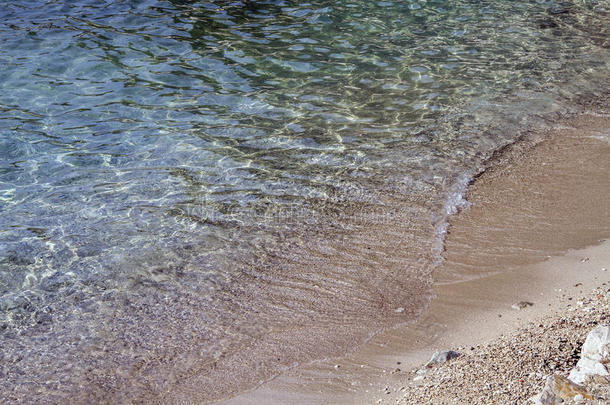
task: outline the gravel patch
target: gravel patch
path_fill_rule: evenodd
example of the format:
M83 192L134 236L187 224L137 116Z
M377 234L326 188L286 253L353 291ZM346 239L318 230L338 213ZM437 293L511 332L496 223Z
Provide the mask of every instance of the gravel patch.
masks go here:
M408 380L401 390L405 394L396 401L402 404L519 404L534 403L529 400L541 391L548 376L555 373L566 378L579 359L581 347L588 333L598 325L610 325L610 289L608 283L604 283L590 293L579 296L564 296L561 303L562 309L553 314L484 345L448 348L462 354L444 363L425 366L408 374ZM610 377L598 377L585 383L587 390L597 399L593 400L582 399L579 403L569 400L562 403L607 404L610 399Z

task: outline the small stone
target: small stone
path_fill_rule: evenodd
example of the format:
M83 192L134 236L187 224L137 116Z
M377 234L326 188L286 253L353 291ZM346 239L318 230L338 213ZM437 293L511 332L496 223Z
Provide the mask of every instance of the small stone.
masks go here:
M339 366L338 364L334 366L335 369L339 369L340 368L340 364Z
M521 301L517 303L516 303L511 306L511 308L518 310L520 310L530 306L531 306L535 305L531 302L525 301Z
M579 394L588 399L593 399L593 396L587 392L585 388L557 374L553 374L547 378L545 386L542 391L538 400L537 404L542 405L561 403Z
M398 313L402 313L406 310L402 307L399 307L395 309L394 312Z
M454 358L461 356L461 354L457 352L450 350L445 350L447 351L436 352L433 354L431 358L426 365L426 367L429 367L434 364L443 363L448 361Z
M413 381L418 382L416 381L420 381L424 379L424 376L423 375L419 375L415 377L414 376Z

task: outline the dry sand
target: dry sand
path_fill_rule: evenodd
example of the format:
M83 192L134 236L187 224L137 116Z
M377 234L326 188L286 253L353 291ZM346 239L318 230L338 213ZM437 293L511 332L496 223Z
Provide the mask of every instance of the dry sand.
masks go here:
M461 356L446 363L413 370L401 390L405 395L394 402L404 404L523 404L542 390L547 376L556 373L566 378L579 359L580 349L588 332L598 325L610 323L610 283L602 282L600 287L590 290L579 283L556 292L560 308L550 315L538 316L536 320L500 336L487 343L468 347L462 346L453 347ZM589 391L610 402L610 380L607 384L595 385Z

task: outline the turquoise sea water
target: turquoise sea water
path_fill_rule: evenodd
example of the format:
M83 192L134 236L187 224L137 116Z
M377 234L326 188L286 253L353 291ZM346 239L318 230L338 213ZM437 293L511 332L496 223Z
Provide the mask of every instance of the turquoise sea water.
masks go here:
M168 394L203 400L223 398L301 362L341 353L381 328L413 318L430 298L431 271L440 259L445 216L453 212L468 181L495 149L515 140L524 128L543 125L550 112L571 111L579 100L608 90L609 1L312 1L195 2L191 1L31 1L0 3L0 312L2 396L12 401L29 397L42 402L80 395L84 398L163 398Z

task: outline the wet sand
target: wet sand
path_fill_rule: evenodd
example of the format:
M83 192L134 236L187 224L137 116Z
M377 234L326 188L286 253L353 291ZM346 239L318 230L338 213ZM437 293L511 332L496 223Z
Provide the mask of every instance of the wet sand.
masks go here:
M610 272L602 272L602 268L610 268L610 243L604 241L610 233L610 115L601 113L583 113L557 119L549 131L529 134L520 142L495 155L492 166L476 179L467 194L472 206L452 218L445 245L445 262L435 273L437 297L417 322L387 330L345 357L328 359L295 368L249 392L224 402L230 404L282 403L313 404L395 403L405 400L404 383L413 377L408 370L422 366L435 350L481 345L525 326L528 322L550 316L560 310L567 290L572 294L589 291L610 280ZM534 305L518 312L510 307L517 301L531 301Z

